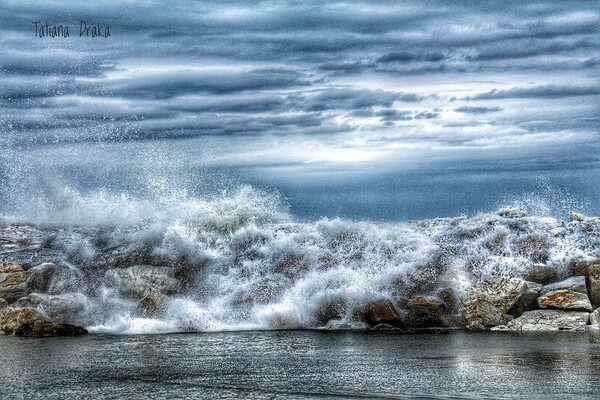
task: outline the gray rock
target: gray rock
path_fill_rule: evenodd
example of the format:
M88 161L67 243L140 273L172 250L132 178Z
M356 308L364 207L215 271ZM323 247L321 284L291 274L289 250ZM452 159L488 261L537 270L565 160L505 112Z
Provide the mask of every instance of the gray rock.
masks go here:
M598 308L591 313L590 314L590 325L600 328L600 308Z
M0 308L3 308L8 306L8 302L5 299L1 298L0 299Z
M588 269L588 284L589 296L592 304L596 306L600 306L600 262L591 265Z
M439 298L432 296L423 296L422 295L412 297L407 304L408 313L406 317L405 325L409 327L421 328L442 326L441 317L447 310L446 304Z
M493 331L585 331L589 318L589 313L585 312L554 310L534 310L525 312L521 317L512 320L505 325L492 328Z
M105 280L108 286L117 289L121 294L133 297L142 298L154 292L160 292L165 294L178 293L181 289L181 283L175 278L173 269L169 267L165 267L142 265L138 265L122 269L112 269L105 272Z
M462 314L445 314L440 317L440 319L442 326L450 328L459 329L463 329L467 326L467 322Z
M555 267L542 264L535 264L531 270L526 274L525 280L545 285L549 284L558 280L558 273Z
M548 308L553 308L565 310L569 310L586 311L591 312L593 309L587 295L577 292L569 290L556 290L539 297L537 300L539 307L543 309Z
M525 291L518 300L508 312L508 314L518 317L522 315L524 312L534 310L538 308L537 299L542 288L542 285L534 282L526 281L526 289Z
M569 290L581 293L587 295L586 281L584 276L575 276L562 281L546 285L542 288L540 292L540 297L552 291L559 290Z
M526 290L526 285L524 281L516 278L490 277L485 281L475 285L465 290L460 299L459 308L460 313L464 316L467 322L466 329L473 330L486 330L493 326L506 324L510 318L505 314L513 306Z

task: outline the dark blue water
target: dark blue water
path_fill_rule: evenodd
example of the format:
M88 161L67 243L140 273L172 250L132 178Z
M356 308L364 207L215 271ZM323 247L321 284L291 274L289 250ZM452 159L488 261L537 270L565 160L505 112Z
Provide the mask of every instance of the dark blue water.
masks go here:
M548 399L596 399L600 369L600 337L596 334L555 333L551 334L515 335L494 333L472 334L461 332L445 334L326 333L299 331L139 336L114 336L92 335L81 338L54 338L30 340L12 337L0 337L1 361L0 366L0 397L4 399L77 399L85 398L170 399L196 398L201 399L326 399L331 398Z

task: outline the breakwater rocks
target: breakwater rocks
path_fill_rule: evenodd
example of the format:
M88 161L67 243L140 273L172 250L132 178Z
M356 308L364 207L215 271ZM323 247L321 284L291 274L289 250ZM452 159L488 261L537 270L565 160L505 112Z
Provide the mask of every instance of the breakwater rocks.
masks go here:
M600 327L600 219L578 216L567 221L528 215L517 209L504 209L490 215L383 224L324 219L313 223L295 223L279 211L241 204L210 213L210 207L223 207L223 203L203 206L203 213L171 220L148 220L129 224L102 226L0 223L0 333L29 336L78 335L88 331L127 334L264 329L384 330L397 331L460 329L475 331L578 331Z

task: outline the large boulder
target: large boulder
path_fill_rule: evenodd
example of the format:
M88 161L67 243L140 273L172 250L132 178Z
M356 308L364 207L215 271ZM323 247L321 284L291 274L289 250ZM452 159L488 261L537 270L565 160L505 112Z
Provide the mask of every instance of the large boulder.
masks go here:
M380 324L388 324L395 327L400 327L404 324L398 311L390 300L386 299L382 299L380 300L371 302L366 306L364 315L368 323L372 326L376 326Z
M168 307L169 298L165 295L159 292L155 292L150 294L146 296L138 303L137 310L138 315L144 318L156 318L160 317L164 314Z
M142 298L154 292L160 292L166 294L176 293L180 291L182 287L181 283L175 278L173 269L168 267L141 265L137 265L128 268L108 270L105 274L105 280L108 286L114 288L124 295L138 298Z
M542 285L534 282L526 281L526 289L525 291L514 305L509 309L508 314L518 317L522 315L524 312L533 310L538 309L538 305L537 300L542 287Z
M407 302L407 310L408 312L405 323L408 327L422 328L442 326L441 317L446 311L447 308L445 303L439 298L432 296L414 296Z
M495 331L585 331L589 318L589 313L585 312L554 310L534 310L525 312L521 317L513 319L505 325L492 328Z
M535 264L531 270L526 274L525 280L532 282L538 283L544 285L549 284L558 280L558 273L555 267L542 264Z
M34 308L18 308L6 307L0 309L0 333L5 334L10 334L18 336L36 337L55 336L74 336L88 333L85 329L79 326L67 324L56 323L49 321Z
M12 303L25 296L33 292L44 291L48 284L51 275L54 269L53 264L43 264L25 271L21 266L14 264L3 264L0 268L0 297L4 298L8 303Z
M569 290L556 290L539 297L537 300L539 307L543 309L548 308L554 308L564 310L586 311L591 312L593 309L588 297L584 294Z
M550 292L557 290L569 290L581 293L587 295L586 280L584 276L575 276L559 282L557 282L543 286L540 292L541 297L542 296Z
M588 269L588 286L589 296L592 304L596 306L600 306L600 261L591 265Z
M491 277L486 280L467 289L463 293L460 299L459 308L460 313L464 316L467 322L466 329L473 330L486 330L493 326L506 324L509 318L506 314L526 290L526 285L524 281L516 278Z

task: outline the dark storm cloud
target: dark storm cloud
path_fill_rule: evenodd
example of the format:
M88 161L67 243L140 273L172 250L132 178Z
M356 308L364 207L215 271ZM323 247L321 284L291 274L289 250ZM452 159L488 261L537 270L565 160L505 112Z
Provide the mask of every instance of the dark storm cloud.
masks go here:
M465 106L461 106L463 107L458 107L454 109L454 111L459 112L471 114L482 114L502 111L502 107L481 107Z
M101 93L125 97L162 99L166 99L191 93L205 92L216 94L221 94L257 90L264 90L279 89L310 84L298 72L280 69L258 69L246 72L176 72L169 74L160 74L141 77L122 79L110 82L102 87Z
M1 121L13 131L56 129L55 141L60 141L60 129L70 129L69 140L95 136L91 127L107 124L123 138L178 138L205 135L329 135L341 141L365 127L376 137L373 142L416 140L452 144L499 140L508 132L554 129L547 121L546 104L525 112L512 106L509 99L561 100L557 114L566 113L561 129L580 130L593 128L593 103L578 97L599 95L600 12L597 1L561 2L507 2L385 1L338 3L275 1L257 4L240 1L180 1L167 4L147 2L99 3L0 0L3 19L0 59L0 107ZM111 24L112 37L105 40L87 40L74 37L62 41L34 38L32 20L76 25L82 20ZM476 139L459 130L483 123L476 118L484 114L488 129L478 130ZM471 105L470 100L498 100L503 107ZM456 110L455 121L447 121L440 109ZM414 129L402 139L393 124ZM86 133L77 133L77 127L85 127ZM479 86L484 79L494 83ZM464 92L463 82L472 82Z
M542 85L528 88L517 87L505 90L494 89L488 92L469 97L468 99L473 100L501 99L510 98L557 98L579 96L600 95L600 86L573 86L567 85L563 86L555 85Z

